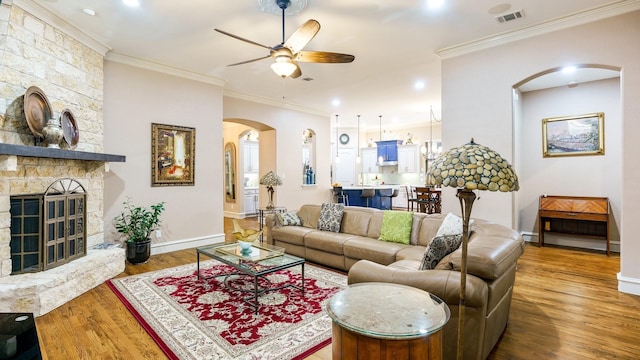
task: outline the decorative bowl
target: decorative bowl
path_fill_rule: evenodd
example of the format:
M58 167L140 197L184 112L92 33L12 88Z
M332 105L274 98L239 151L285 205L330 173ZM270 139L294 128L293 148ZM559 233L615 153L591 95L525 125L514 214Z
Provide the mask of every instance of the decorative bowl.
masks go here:
M253 243L252 242L240 241L239 239L238 244L240 245L241 249L242 252L246 252L250 251L251 248Z

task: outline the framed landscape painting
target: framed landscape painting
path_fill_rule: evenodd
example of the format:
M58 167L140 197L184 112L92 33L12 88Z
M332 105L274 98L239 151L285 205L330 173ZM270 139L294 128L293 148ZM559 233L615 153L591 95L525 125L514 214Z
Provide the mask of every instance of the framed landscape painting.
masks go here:
M604 155L604 113L601 112L575 116L548 118L543 119L542 123L543 129L543 157L569 156L590 155Z
M194 186L195 162L195 128L152 123L152 186Z

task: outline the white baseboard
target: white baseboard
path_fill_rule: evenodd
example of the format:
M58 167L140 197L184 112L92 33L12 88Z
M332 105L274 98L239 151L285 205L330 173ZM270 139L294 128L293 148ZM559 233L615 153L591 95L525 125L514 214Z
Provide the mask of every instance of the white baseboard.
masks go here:
M203 237L179 240L168 242L156 243L151 245L151 255L166 253L170 252L198 247L217 243L221 243L225 241L225 234L217 234Z
M603 240L591 239L579 237L572 237L568 235L553 235L545 235L545 244L564 246L570 247L583 248L591 250L606 251L606 244ZM538 234L531 232L520 232L526 242L538 243ZM620 253L620 241L610 241L610 252Z
M621 272L617 274L618 284L618 290L621 292L636 295L640 295L640 279L621 276Z

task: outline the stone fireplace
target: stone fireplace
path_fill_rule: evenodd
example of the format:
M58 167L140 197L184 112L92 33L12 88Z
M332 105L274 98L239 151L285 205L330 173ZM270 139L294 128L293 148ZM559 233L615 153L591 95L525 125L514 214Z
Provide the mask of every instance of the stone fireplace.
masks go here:
M102 193L104 169L104 160L78 160L25 156L6 153L12 150L47 152L48 149L25 146L11 146L7 144L0 144L0 241L0 261L2 265L0 276L0 306L4 311L17 312L33 312L37 317L61 305L110 278L119 274L124 270L125 258L123 248L107 249L91 249L96 245L104 242L102 213ZM45 193L48 187L60 178L72 176L86 190L86 255L65 264L43 272L12 275L12 263L10 255L10 227L11 223L10 204L11 196L16 195ZM58 150L62 153L83 154L100 158L106 157L115 160L124 158L113 155L84 153L68 150Z
M72 29L62 28L64 24L30 0L3 0L0 4L0 309L10 312L31 312L38 316L46 313L122 272L125 266L124 249L91 249L104 242L103 193L106 164L113 161L125 161L123 156L103 154L103 61L107 48L98 42ZM74 178L86 191L86 256L43 272L11 275L12 265L10 245L10 196L28 194L43 194L52 183L62 178ZM38 146L25 120L23 105L24 94L29 86L36 86L46 92L54 118L66 108L74 114L80 136L76 149L51 149Z

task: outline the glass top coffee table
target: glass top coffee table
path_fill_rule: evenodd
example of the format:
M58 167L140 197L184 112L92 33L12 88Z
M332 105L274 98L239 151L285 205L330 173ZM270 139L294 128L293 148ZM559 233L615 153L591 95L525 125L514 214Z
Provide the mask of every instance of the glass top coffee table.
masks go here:
M305 259L290 255L285 253L283 248L267 244L253 244L249 251L243 252L238 243L222 243L197 248L197 275L199 280L202 279L200 271L200 256L201 254L233 267L235 271L227 274L223 274L215 276L225 276L225 286L230 275L245 275L253 277L253 296L242 299L253 307L257 314L259 306L258 297L264 293L281 289L287 287L298 289L304 294L304 269ZM258 283L259 279L271 273L300 265L301 267L301 285L289 284L278 287L265 287L259 288Z

